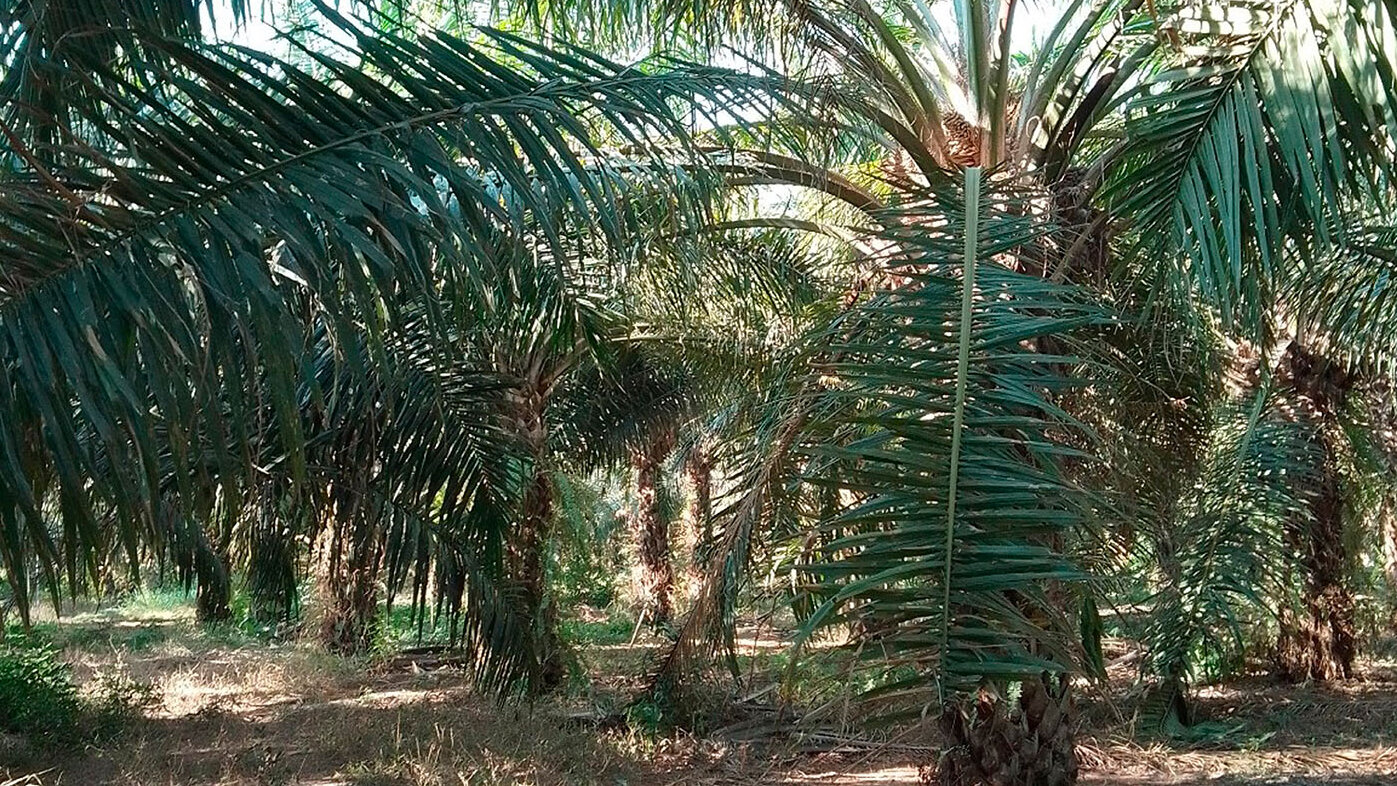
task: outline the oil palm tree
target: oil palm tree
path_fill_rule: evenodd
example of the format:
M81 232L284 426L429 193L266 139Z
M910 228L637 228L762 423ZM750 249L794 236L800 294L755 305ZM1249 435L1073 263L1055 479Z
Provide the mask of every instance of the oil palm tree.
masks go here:
M665 364L651 346L622 344L604 366L593 363L580 371L560 392L557 418L561 448L571 465L584 472L624 465L633 477L635 507L627 518L640 565L638 618L657 626L669 624L674 576L670 558L670 522L664 505L665 461L674 446L678 427L692 417L701 397L682 364Z
M446 446L419 436L391 442L394 414L386 405L412 386L369 373L407 365L432 382L415 413L442 411L441 381L455 359L453 309L489 299L488 265L526 238L539 252L560 252L583 224L595 245L620 244L635 226L625 207L637 180L667 181L674 151L655 142L686 137L690 127L674 108L706 95L696 112L767 93L761 80L699 67L628 69L579 50L549 50L500 33L472 42L447 36L408 39L370 30L327 11L328 23L341 29L338 53L307 52L315 71L261 53L131 32L142 37L122 61L73 66L56 57L9 62L7 76L23 70L81 81L97 99L72 105L70 115L37 117L66 140L60 155L39 156L31 146L7 147L3 214L6 261L0 304L5 333L0 379L6 406L1 516L6 572L23 610L29 607L31 564L42 565L55 592L62 577L79 586L104 547L108 522L123 550L137 556L156 501L196 512L213 487L230 506L241 489L261 489L269 471L286 493L323 488L319 513L370 535L349 537L367 548L359 573L394 560L379 547L393 522L445 515L400 501L391 458L415 470L412 504L445 490L458 496L482 458L469 439ZM351 431L337 424L366 399L372 415ZM399 346L407 335L434 337L402 360ZM39 110L15 98L4 107L9 119ZM445 460L429 484L413 461ZM607 134L630 145L624 157L598 142ZM325 445L342 460L332 467L313 460Z
M495 301L510 323L527 327L519 331L486 321L478 337L495 373L514 379L511 365L538 353L521 345L516 336L571 348L544 362L550 381L538 399L538 422L546 433L536 471L552 508L551 474L560 466L579 473L621 468L635 472L637 508L631 522L640 561L642 592L638 615L656 625L668 624L673 578L669 544L669 517L663 513L660 495L665 462L679 438L714 409L726 406L762 366L765 331L802 307L819 287L813 272L801 266L807 259L784 236L757 242L725 231L720 208L716 220L685 229L662 220L651 228L661 230L631 248L624 260L583 257L574 263L588 270L570 277L574 284L556 298L523 293ZM522 282L526 277L515 268L507 279ZM568 330L585 330L585 340L572 337ZM540 561L536 574L542 594L543 567ZM550 526L549 517L539 517L542 527Z
M784 4L783 31L824 54L810 83L825 86L831 120L849 131L821 171L762 152L733 155L732 169L751 181L814 187L844 205L844 229L870 237L895 263L871 267L871 302L916 298L937 264L970 266L982 244L1017 237L979 258L984 269L1084 288L1128 324L1160 318L1160 301L1185 309L1162 318L1214 325L1269 349L1288 326L1284 315L1313 307L1286 288L1318 271L1314 262L1353 242L1351 205L1384 194L1392 161L1382 141L1393 118L1390 54L1381 43L1393 28L1388 4L1296 3L1261 6L1071 2L1035 54L1020 61L1012 49L1017 3L954 2L954 23L928 6L901 4L880 12L864 2ZM1009 384L967 374L967 370L875 354L841 363L838 376L876 380L861 395L884 403L888 419L868 422L867 403L844 410L831 403L815 373L800 374L748 489L727 516L727 555L741 564L757 519L769 511L774 476L808 465L789 458L809 451L810 435L839 433L838 423L865 425L869 452L923 437L900 422L918 411L931 423L942 410L934 394L963 387L967 402L952 406L953 436L915 453L950 461L933 469L895 453L839 452L857 473L882 468L853 503L878 525L839 544L823 574L823 594L853 608L875 610L884 620L859 620L863 650L911 631L892 661L932 664L919 678L952 707L946 724L958 754L944 762L943 777L1025 782L1071 780L1069 747L1037 689L1023 693L1008 722L996 708L1008 673L992 667L1007 652L1047 653L1056 621L1032 602L1046 577L1069 577L1058 561L1074 527L1046 538L1043 526L1008 530L1015 548L1035 549L1040 562L1016 575L1028 583L981 597L973 615L995 633L945 622L957 616L955 575L918 520L916 509L893 505L897 491L922 490L931 477L953 498L963 469L994 458L1004 470L1031 466L1060 484L1064 510L1095 509L1079 492L1080 468L1054 445L1080 443L1066 424L1048 425L1072 399L1056 387L1083 381L1082 370L1062 348L1071 335L1033 332L1032 317L1050 318L1077 297L1045 290L1023 300L1043 307L1021 311L1024 343L1055 360L1053 377ZM880 324L905 344L927 333L972 349L991 299L966 270L949 276L967 304L965 313L907 309L900 323L850 308L840 322ZM995 454L966 423L990 410L1005 419L1036 415L1046 437L1009 454ZM1006 723L1023 725L1040 745L1038 761L994 748ZM956 212L960 201L924 195L973 178L988 182L977 211ZM710 602L686 625L676 653L703 640L724 604ZM949 634L923 636L928 622L969 637L963 645L986 659L984 668L944 662L956 652ZM1037 391L1004 410L975 409L976 402L1000 389ZM808 363L816 369L844 354L828 332L811 346ZM734 572L715 571L708 598L730 597ZM911 577L941 574L940 594L916 595ZM930 383L894 377L898 366L916 368L942 383L916 398ZM975 542L951 508L949 544ZM956 255L945 228L967 231L967 253ZM1070 346L1112 352L1108 329L1095 341ZM1306 331L1326 335L1340 324L1314 319ZM934 235L922 251L911 227ZM990 549L969 575L998 561ZM740 10L741 4L714 3L711 13ZM1043 222L1034 233L1012 228L1034 219ZM1094 517L1075 514L1047 517L1058 522ZM839 530L848 512L828 524Z
M1116 515L1094 492L1093 454L1118 455L1092 438L1075 406L1100 366L1121 360L1115 332L1161 317L1148 303L1178 306L1162 319L1215 324L1271 350L1299 314L1307 330L1358 356L1383 356L1388 345L1343 348L1343 320L1387 305L1375 286L1345 300L1342 281L1383 274L1384 235L1359 230L1353 205L1383 203L1390 173L1392 7L1382 2L1199 5L1072 1L1036 53L1021 60L1013 50L1018 3L954 2L954 24L931 7L905 3L882 11L858 0L823 5L791 0L763 31L804 47L789 94L817 104L814 118L766 112L787 148L691 145L685 167L724 173L734 185L789 184L825 195L819 214L743 224L852 239L837 252L862 280L824 299L792 357L770 374L734 476L741 486L721 515L715 568L675 652L713 640L761 528L808 526L790 502L817 489L835 503L815 517L822 547L805 569L816 576L809 636L837 622L873 653L885 708L931 705L953 744L938 770L946 781L1070 782L1075 774L1064 676L1080 656L1068 633L1084 573L1071 558L1083 531ZM407 307L447 337L433 346L450 359L449 302L489 302L474 273L522 247L556 261L574 259L568 228L587 215L612 247L628 240L626 179L596 142L596 125L635 142L641 171L664 182L676 171L654 139L694 136L670 104L727 109L767 81L693 67L652 73L494 33L485 47L453 38L367 34L349 25L357 64L311 52L323 75L250 53L157 42L117 74L98 66L84 76L103 98L63 156L9 155L4 206L7 276L0 286L0 409L17 414L1 434L0 489L17 504L0 510L12 582L30 549L74 574L96 532L96 505L125 521L143 520L165 443L178 477L196 476L193 446L230 444L202 424L212 401L229 402L223 420L255 422L251 412L270 412L292 481L308 477L305 416L326 392L305 370L305 309L322 318L330 347L367 345L362 357L378 358ZM532 437L533 474L544 444L542 367L579 348L566 340L517 372L513 432ZM547 487L524 487L525 536L547 521ZM692 20L736 20L749 3L683 6ZM43 502L61 505L70 537L50 536ZM1199 527L1249 522L1245 516L1197 515ZM513 558L524 586L533 581L525 547ZM710 123L721 130L745 114L713 110Z

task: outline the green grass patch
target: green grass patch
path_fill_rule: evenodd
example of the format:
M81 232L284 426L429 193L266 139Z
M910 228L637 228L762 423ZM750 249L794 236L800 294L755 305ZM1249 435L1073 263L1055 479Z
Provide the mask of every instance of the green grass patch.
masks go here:
M593 621L577 619L564 619L559 623L560 633L564 640L576 646L615 645L628 643L634 633L635 621L622 616L614 616L606 619Z

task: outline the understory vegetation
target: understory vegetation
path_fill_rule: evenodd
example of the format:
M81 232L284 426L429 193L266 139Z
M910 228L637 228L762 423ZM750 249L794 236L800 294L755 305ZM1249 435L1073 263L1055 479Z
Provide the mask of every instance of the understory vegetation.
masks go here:
M1061 786L1130 769L1121 745L1186 750L1320 744L1265 720L1280 684L1382 713L1358 685L1389 685L1387 653L1397 620L1397 228L1397 0L1060 0L776 0L441 0L0 0L0 755L0 778L65 782L613 782L652 777L789 779L812 751L900 755L920 783ZM148 746L197 754L185 770L163 757L123 758ZM498 739L456 738L460 723L504 724ZM527 764L526 731L558 743ZM1331 717L1318 698L1298 724Z

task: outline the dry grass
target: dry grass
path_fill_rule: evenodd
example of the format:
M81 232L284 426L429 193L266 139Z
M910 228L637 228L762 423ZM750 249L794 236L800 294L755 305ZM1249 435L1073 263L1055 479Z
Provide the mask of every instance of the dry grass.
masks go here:
M111 747L50 755L29 765L50 771L38 777L42 784L219 784L395 784L443 785L617 783L629 780L637 762L610 741L570 730L555 707L501 709L473 694L458 674L447 671L420 674L384 671L341 661L298 648L259 648L121 657L128 672L136 678L154 678L164 693L164 706Z
M211 638L196 631L184 608L119 618L96 616L67 625L89 626L65 652L81 682L116 673L154 683L163 692L163 703L116 742L75 751L27 751L20 759L0 760L0 786L167 786L315 785L469 786L497 784L643 784L695 786L789 784L912 786L935 741L925 732L911 729L885 744L827 736L759 732L706 739L679 736L651 738L628 732L602 732L570 718L605 691L629 689L654 641L644 638L634 647L595 647L582 654L593 686L585 695L524 707L502 707L473 693L459 673L337 659L300 646L249 645ZM1370 662L1362 679L1340 686L1285 686L1257 679L1208 689L1200 696L1204 716L1232 731L1191 745L1154 738L1139 727L1123 680L1087 702L1093 724L1080 746L1086 784L1129 786L1137 784L1397 784L1397 666ZM752 652L772 650L753 632Z
M1397 662L1374 659L1363 662L1358 678L1346 683L1292 685L1261 676L1200 688L1195 695L1196 720L1214 728L1218 733L1190 741L1172 740L1148 726L1137 710L1138 695L1130 686L1132 672L1127 667L1114 674L1108 689L1092 691L1086 703L1092 721L1079 747L1088 783L1129 785L1136 784L1390 784L1397 781Z
M118 673L159 687L163 703L113 744L76 751L23 751L7 762L0 753L0 786L121 785L363 784L485 786L492 784L612 784L637 782L642 750L622 737L602 737L568 723L566 707L557 703L507 709L472 693L463 676L451 669L429 672L337 658L301 646L231 645L200 636L183 610L119 620L82 618L65 626L110 626L112 637L78 635L83 644L64 649L79 683ZM157 642L132 650L122 625L161 634L142 638Z

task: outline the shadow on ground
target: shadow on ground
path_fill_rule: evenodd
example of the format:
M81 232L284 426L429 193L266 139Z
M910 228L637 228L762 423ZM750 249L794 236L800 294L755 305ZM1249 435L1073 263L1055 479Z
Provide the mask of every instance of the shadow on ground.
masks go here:
M113 672L158 685L164 694L161 706L115 742L63 750L0 750L0 784L17 777L42 786L242 786L246 785L487 786L494 784L709 785L802 784L912 786L918 783L918 766L932 760L935 740L912 732L883 747L866 740L780 734L702 739L599 730L579 719L603 685L627 694L623 675L635 675L654 642L591 648L581 654L590 687L570 699L508 708L475 694L458 671L332 658L305 647L282 646L199 630L178 613L167 618L95 619L52 631L80 682ZM1197 696L1201 715L1217 733L1187 743L1143 730L1123 679L1084 700L1094 725L1080 737L1084 783L1096 786L1190 785L1253 786L1364 786L1397 783L1397 670L1389 663L1368 663L1359 679L1340 686L1292 686L1256 679L1205 689Z

